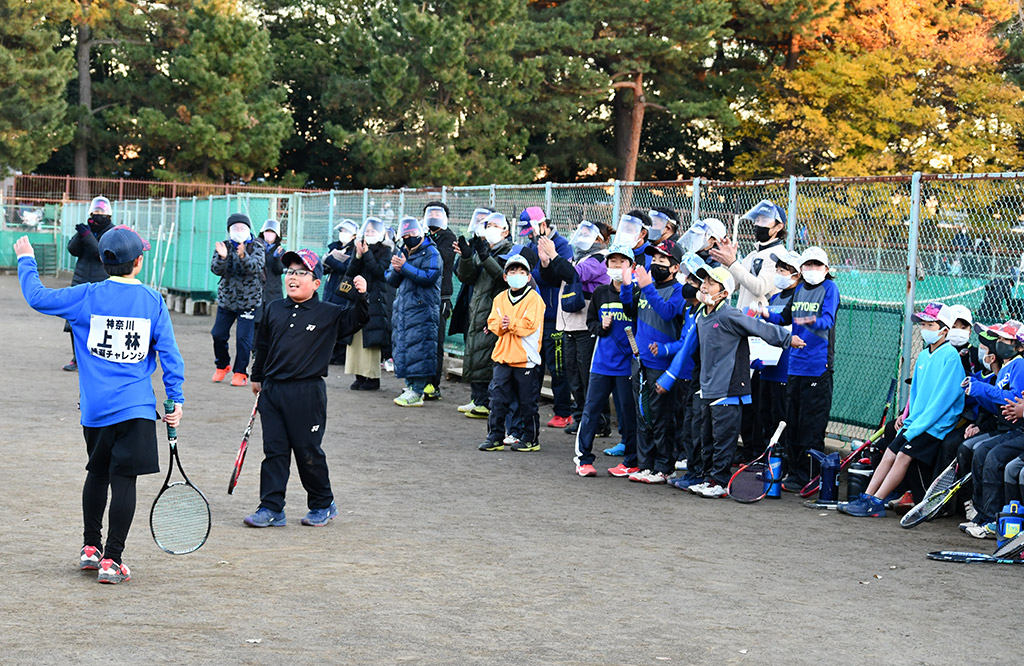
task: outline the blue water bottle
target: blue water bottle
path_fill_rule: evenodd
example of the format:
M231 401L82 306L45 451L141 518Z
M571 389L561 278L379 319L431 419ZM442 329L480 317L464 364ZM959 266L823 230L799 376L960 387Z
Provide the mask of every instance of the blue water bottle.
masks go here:
M1019 501L1014 500L1009 504L1004 506L1002 512L998 515L997 544L997 548L1002 546L1008 541L1016 536L1021 532L1024 521L1024 508Z
M766 498L781 499L782 460L773 451L769 457L768 476L764 482L767 487Z

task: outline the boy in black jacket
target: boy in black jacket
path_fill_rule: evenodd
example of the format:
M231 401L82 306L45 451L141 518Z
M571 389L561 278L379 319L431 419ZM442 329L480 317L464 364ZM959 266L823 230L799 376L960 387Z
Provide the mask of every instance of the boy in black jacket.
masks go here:
M448 227L449 208L441 201L429 201L424 207L424 220L428 228L428 235L436 246L441 257L442 263L441 304L438 332L437 359L437 372L425 388L423 396L424 400L437 400L441 398L440 383L443 375L444 344L447 328L447 322L452 312L453 281L452 276L454 271L456 235Z
M269 304L256 340L256 357L252 371L252 391L258 395L265 457L261 466L260 503L257 511L243 519L245 524L254 527L282 526L286 524L284 505L292 451L307 498L308 513L301 521L303 525L322 526L337 515L324 452L321 445L326 426L326 388L322 377L327 376L332 352L337 339L352 334L366 323L368 316L367 300L359 297L349 309L321 301L317 296L323 272L319 257L309 249L283 254L287 297ZM361 294L365 294L366 284L362 277L354 277L352 286Z
M102 282L108 277L99 255L98 246L99 240L105 232L112 228L112 207L105 197L100 196L93 199L90 205L87 223L75 225L76 233L69 241L67 247L68 253L77 258L72 280L72 286L85 283ZM72 357L70 362L62 369L71 372L77 371L78 368L74 350L74 339L70 323L65 321L64 331L72 335Z

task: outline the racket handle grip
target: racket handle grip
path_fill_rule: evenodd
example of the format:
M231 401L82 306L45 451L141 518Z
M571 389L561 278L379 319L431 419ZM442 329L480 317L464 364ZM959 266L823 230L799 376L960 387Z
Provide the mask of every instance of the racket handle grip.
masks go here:
M173 413L175 409L175 403L170 399L166 399L163 404L165 410L165 414ZM176 428L169 425L167 427L168 439L176 439Z
M624 330L633 355L635 356L639 356L639 351L632 328L631 326L626 326Z

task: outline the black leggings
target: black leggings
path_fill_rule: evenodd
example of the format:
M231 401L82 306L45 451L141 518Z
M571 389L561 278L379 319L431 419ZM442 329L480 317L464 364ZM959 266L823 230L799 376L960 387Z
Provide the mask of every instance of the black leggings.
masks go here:
M103 513L106 505L109 486L110 492L110 505L108 517L108 534L106 547L102 549L104 558L109 558L120 565L125 542L136 510L136 477L94 472L90 471L87 475L82 494L84 525L83 544L100 548L102 541L102 531Z

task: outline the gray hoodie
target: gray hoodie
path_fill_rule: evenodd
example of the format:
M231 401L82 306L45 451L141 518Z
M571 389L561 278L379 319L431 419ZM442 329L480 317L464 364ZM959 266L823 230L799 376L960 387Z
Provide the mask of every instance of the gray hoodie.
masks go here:
M738 397L750 394L750 369L748 337L755 336L763 339L771 346L788 347L792 336L785 328L765 322L759 318L746 315L740 310L723 302L712 313L706 313L706 308L701 307L697 315L697 331L700 355L700 382L702 398L715 400L727 397Z

